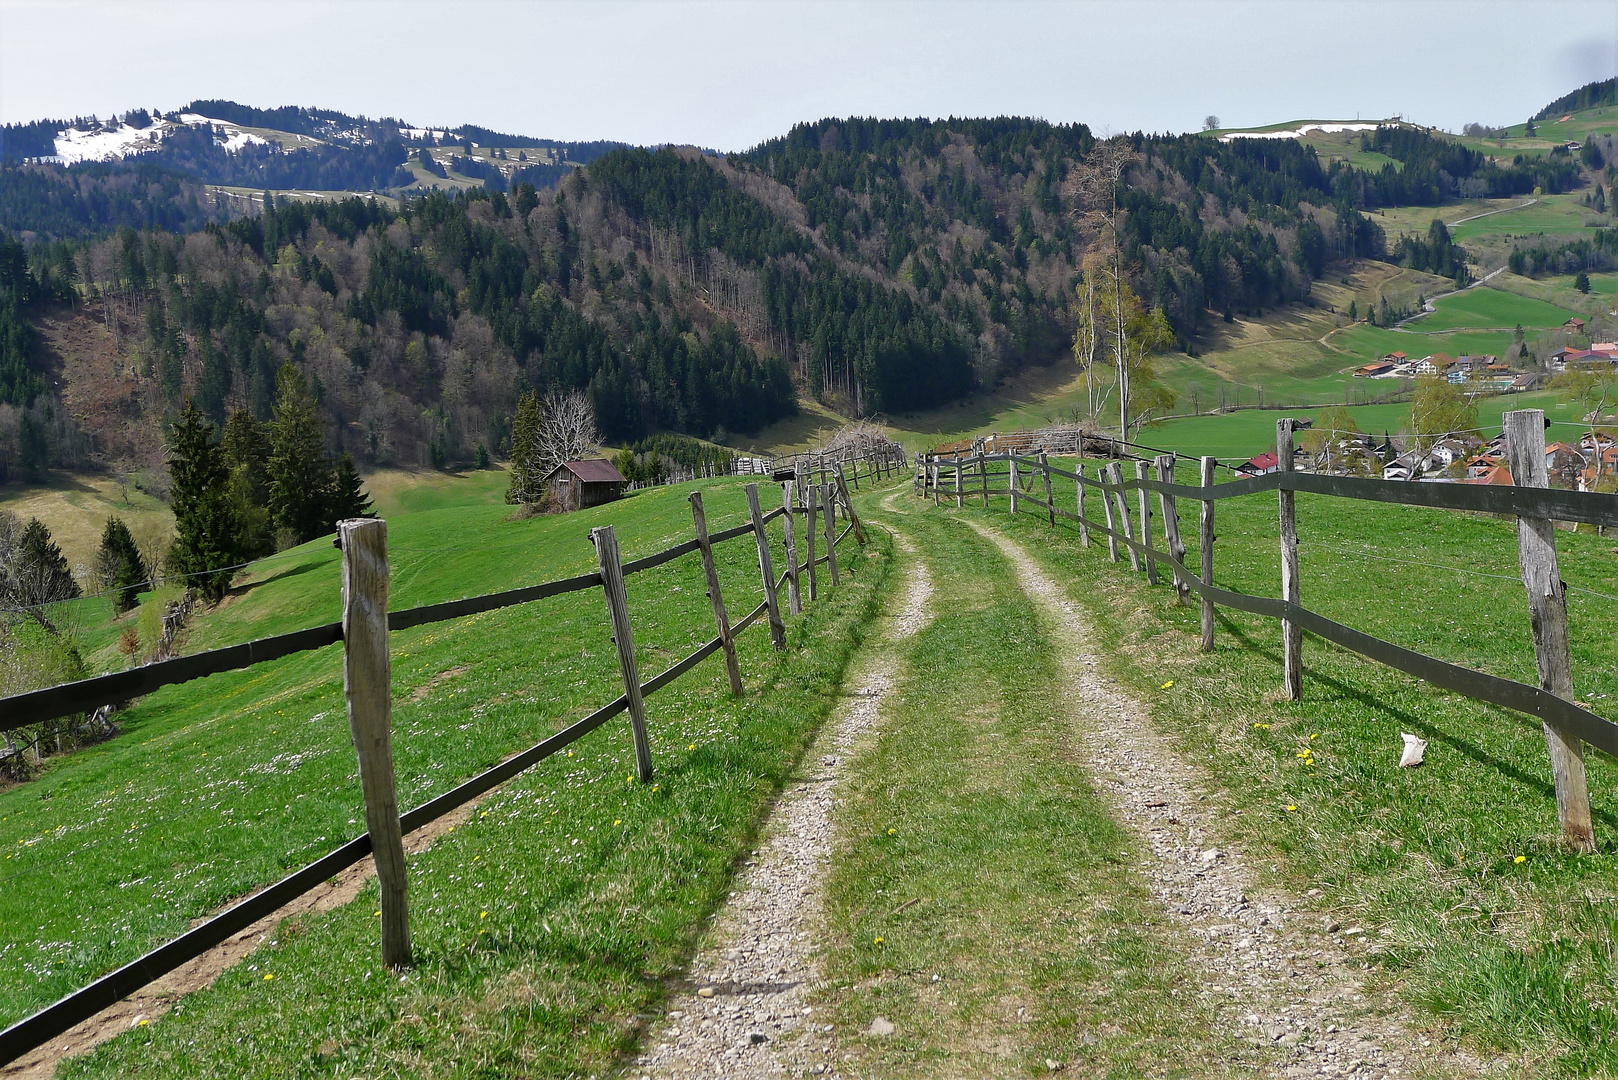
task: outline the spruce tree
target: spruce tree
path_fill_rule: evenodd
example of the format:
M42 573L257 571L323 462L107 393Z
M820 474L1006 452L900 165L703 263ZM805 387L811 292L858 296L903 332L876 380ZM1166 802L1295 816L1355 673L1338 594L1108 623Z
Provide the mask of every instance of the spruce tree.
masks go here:
M79 597L83 592L73 577L66 559L45 525L37 519L31 519L19 537L10 569L9 599L16 607L33 608ZM51 625L43 612L32 612L45 625Z
M290 363L283 365L277 377L277 401L270 427L269 485L268 504L274 528L288 531L298 544L328 532L327 508L332 488L332 472L325 454L322 426L312 394L300 373Z
M336 522L348 519L375 516L374 508L364 489L353 458L350 454L344 453L338 461L329 495L327 511L327 531L334 531Z
M96 574L99 587L114 591L114 610L119 614L136 606L138 591L149 586L149 574L132 535L126 524L116 516L110 516L107 522L96 557Z
M269 442L263 426L245 409L236 409L230 414L222 432L219 448L230 475L230 488L240 522L240 553L247 558L258 558L274 551L274 532L268 508L269 484L268 468Z
M168 434L168 461L177 534L170 549L170 562L177 572L186 576L187 583L212 601L221 598L235 572L231 568L240 559L240 520L229 487L230 475L214 437L214 429L190 399Z
M511 476L505 500L509 505L537 501L539 483L543 478L535 474L537 468L534 457L540 441L540 431L543 418L543 406L536 391L531 391L520 399L512 427Z

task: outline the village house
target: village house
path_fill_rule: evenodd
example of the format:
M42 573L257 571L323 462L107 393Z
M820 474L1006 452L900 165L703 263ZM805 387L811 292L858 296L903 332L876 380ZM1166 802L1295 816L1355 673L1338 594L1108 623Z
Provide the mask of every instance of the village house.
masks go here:
M619 498L627 481L612 463L602 458L561 463L543 479L543 486L560 510L571 511L602 504Z
M1575 486L1580 473L1584 468L1587 460L1586 455L1576 448L1564 442L1557 442L1546 446L1546 459L1547 471L1553 486L1559 485L1570 487Z
M1237 466L1234 471L1238 474L1244 476L1257 476L1264 475L1278 471L1279 467L1279 459L1276 452L1270 451L1255 456L1242 464Z
M1426 356L1412 365L1412 374L1419 376L1445 376L1454 362L1453 358L1446 354L1440 353Z
M1563 324L1564 329L1577 333L1582 333L1586 326L1585 320L1578 317L1572 317Z

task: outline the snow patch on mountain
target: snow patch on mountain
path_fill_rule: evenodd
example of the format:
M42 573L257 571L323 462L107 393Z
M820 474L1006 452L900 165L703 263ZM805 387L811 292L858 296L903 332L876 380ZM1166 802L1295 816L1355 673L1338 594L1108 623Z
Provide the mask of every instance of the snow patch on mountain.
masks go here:
M1312 132L1330 133L1373 131L1383 124L1376 122L1313 122L1303 124L1294 129L1263 131L1243 131L1222 133L1218 137L1220 142L1228 142L1236 138L1259 139L1293 139L1300 138Z

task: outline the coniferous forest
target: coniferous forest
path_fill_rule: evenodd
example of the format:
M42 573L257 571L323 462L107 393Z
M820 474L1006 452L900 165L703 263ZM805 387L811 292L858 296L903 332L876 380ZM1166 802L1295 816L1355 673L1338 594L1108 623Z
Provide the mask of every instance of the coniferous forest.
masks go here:
M1096 142L1085 126L1000 117L980 120L820 120L738 155L579 144L589 164L548 165L532 175L551 187L491 175L484 188L391 200L290 201L267 195L244 217L204 198L202 181L329 167L331 182L380 182L407 154L395 141L371 141L363 154L229 156L199 138L122 165L3 165L0 222L14 236L0 252L0 410L0 467L23 466L22 428L29 425L33 460L90 452L137 467L155 451L137 433L175 419L188 401L218 430L233 411L270 421L278 373L288 364L308 382L334 460L440 466L506 454L517 400L527 392L586 392L606 439L628 444L663 431L710 437L759 431L813 397L856 416L933 408L1066 353L1072 340L1071 299L1092 234L1074 188ZM1368 209L1391 203L1435 205L1462 195L1575 183L1577 169L1544 162L1502 167L1423 131L1401 128L1368 133L1365 143L1403 166L1365 172L1292 141L1137 135L1124 138L1135 159L1117 194L1133 291L1163 314L1181 348L1212 318L1304 300L1330 260L1385 257L1445 273L1463 272L1446 242L1389 247ZM108 371L123 404L115 418L77 416L47 388L62 375L33 325L41 312L68 310L99 321L117 343ZM337 122L311 109L284 116L251 109L235 120L293 128ZM72 425L94 422L104 429L76 438Z

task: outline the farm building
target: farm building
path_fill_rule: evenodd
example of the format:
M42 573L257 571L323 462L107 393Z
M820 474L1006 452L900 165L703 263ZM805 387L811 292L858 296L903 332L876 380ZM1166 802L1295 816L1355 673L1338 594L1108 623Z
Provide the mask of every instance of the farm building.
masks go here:
M561 463L543 481L544 488L554 499L559 509L569 511L602 504L619 498L627 481L611 462L601 458Z

